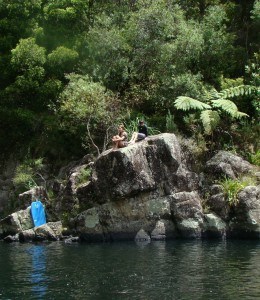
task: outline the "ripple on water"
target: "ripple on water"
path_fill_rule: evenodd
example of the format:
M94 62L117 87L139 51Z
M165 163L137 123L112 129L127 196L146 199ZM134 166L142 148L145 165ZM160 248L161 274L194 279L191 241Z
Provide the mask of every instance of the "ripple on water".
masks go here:
M170 242L153 242L149 244L140 244L130 243L67 245L62 243L32 244L9 244L0 243L0 299L155 299L257 299L260 294L260 250L259 242L241 241L172 241Z

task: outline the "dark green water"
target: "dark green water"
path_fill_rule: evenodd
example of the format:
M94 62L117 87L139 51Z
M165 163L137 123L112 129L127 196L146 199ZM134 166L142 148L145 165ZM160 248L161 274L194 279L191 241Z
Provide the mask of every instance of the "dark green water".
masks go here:
M56 242L48 244L8 244L0 243L0 299L161 299L260 299L260 243L249 241L173 241L169 242L155 242L145 245L140 245L133 242L106 244L72 245Z

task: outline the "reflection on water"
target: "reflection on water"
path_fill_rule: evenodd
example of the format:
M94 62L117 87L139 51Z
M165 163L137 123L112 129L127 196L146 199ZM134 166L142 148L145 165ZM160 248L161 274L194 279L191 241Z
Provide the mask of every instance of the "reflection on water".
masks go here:
M47 282L46 271L46 247L42 245L36 245L32 247L30 251L32 260L31 280L33 293L37 295L39 298L43 298L46 293L47 287L46 280Z
M48 244L35 245L31 244L18 244L8 245L0 242L0 299L124 299L185 299L259 299L260 291L260 243L248 241L173 241L169 242L153 242L149 244L142 244L128 243L69 245L57 242Z

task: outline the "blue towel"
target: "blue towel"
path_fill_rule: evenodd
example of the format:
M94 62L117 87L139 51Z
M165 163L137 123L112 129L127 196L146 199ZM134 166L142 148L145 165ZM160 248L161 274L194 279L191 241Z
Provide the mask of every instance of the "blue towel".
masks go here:
M31 213L33 221L35 227L38 226L45 224L46 224L46 220L45 211L43 204L38 200L37 200L31 203Z

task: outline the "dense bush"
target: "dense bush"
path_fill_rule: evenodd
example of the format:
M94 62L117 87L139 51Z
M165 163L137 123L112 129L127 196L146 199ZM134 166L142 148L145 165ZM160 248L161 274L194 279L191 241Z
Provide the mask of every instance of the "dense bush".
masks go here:
M108 147L110 138L118 122L123 122L130 127L138 115L143 115L151 128L157 128L161 131L177 132L191 136L199 143L204 142L210 150L229 144L243 154L256 153L258 145L248 138L244 148L242 140L251 131L256 140L259 132L256 125L259 121L259 42L257 34L259 23L259 0L239 1L213 0L171 1L129 0L125 1L41 0L10 1L2 0L0 4L0 44L1 48L0 69L0 114L1 118L0 141L3 157L17 151L22 161L29 148L33 157L44 157L56 163L76 158L87 152L99 153ZM176 99L187 99L178 105ZM250 86L252 91L243 89ZM229 142L222 137L230 137ZM184 111L189 107L189 112Z

